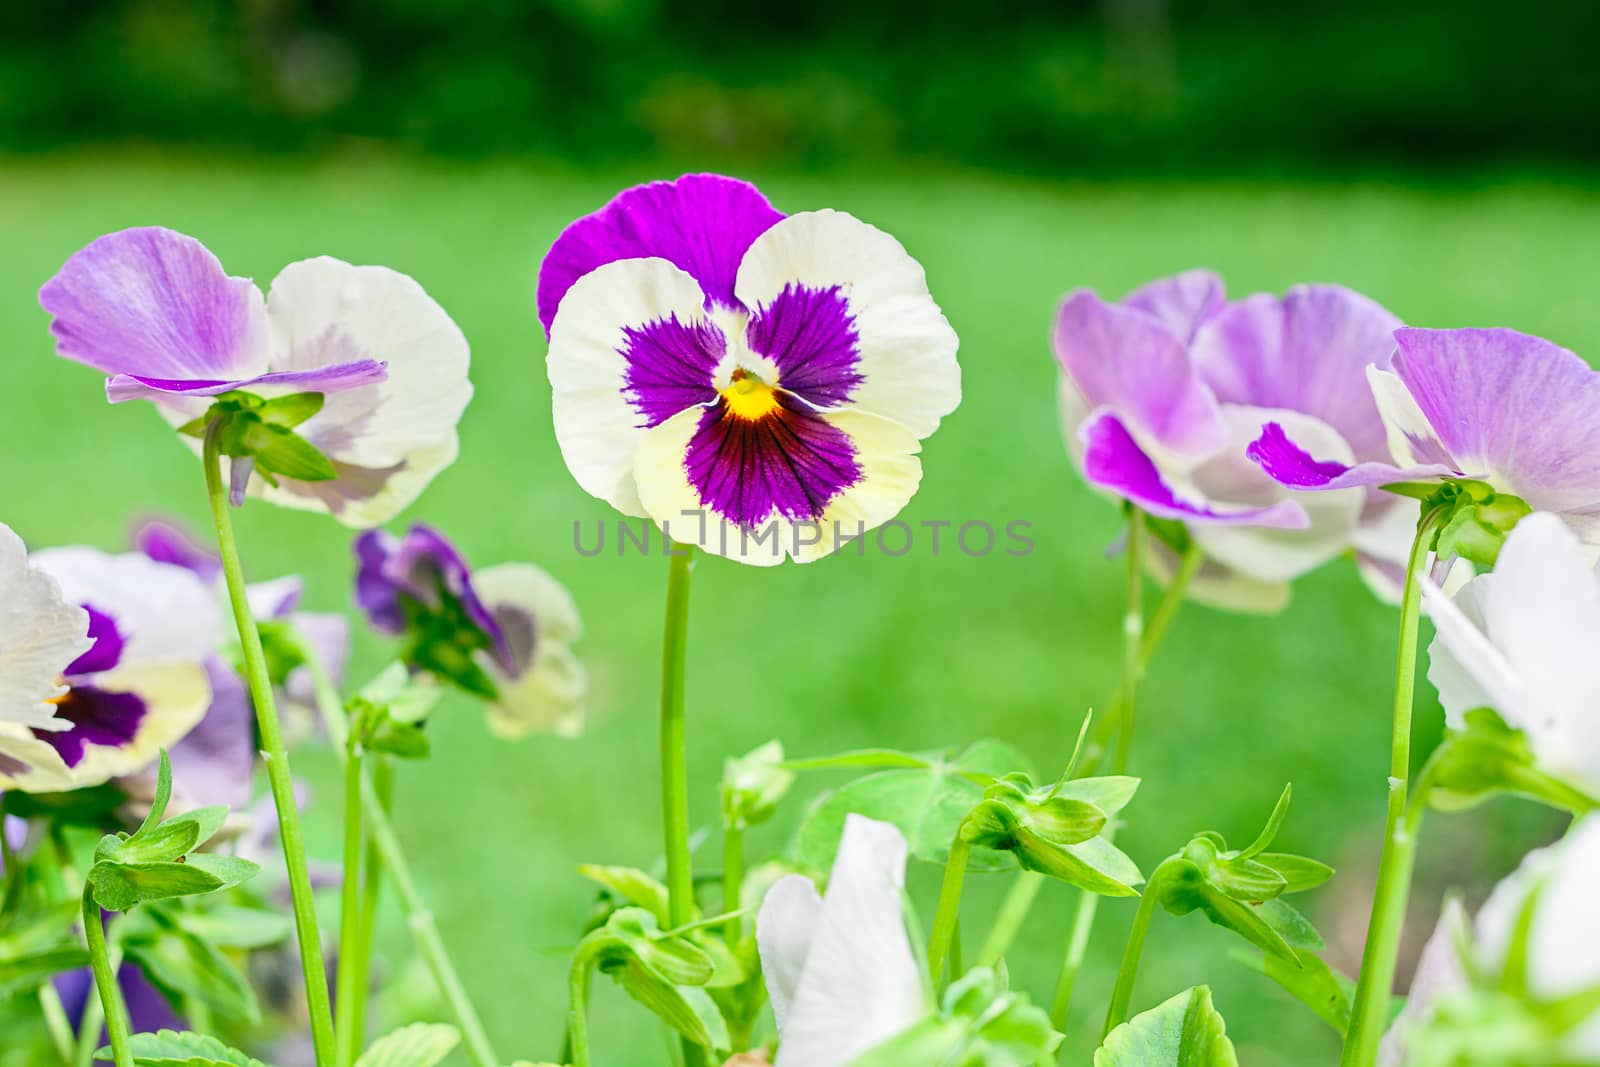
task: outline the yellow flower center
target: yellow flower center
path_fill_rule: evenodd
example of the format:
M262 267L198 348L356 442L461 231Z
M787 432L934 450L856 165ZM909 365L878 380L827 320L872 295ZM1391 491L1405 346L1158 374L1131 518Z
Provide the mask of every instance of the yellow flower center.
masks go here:
M735 417L749 421L757 421L777 410L780 406L775 388L741 369L735 369L732 374L730 384L720 392L730 414Z

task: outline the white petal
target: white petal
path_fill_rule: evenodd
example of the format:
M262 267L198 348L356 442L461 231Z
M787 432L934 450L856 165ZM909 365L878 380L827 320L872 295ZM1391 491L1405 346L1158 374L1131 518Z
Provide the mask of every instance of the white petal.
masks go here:
M810 562L853 544L858 552L866 550L859 537L895 517L915 493L921 480L920 443L910 430L885 418L850 409L816 415L845 433L853 443L862 477L830 502L816 522L791 521L775 512L752 530L744 530L712 510L689 480L685 457L704 412L694 407L648 431L638 452L635 476L643 508L674 540L747 564L772 567L792 557L796 562Z
M839 850L798 987L790 1005L775 1067L843 1067L858 1055L919 1021L927 1009L924 981L908 941L903 915L904 872L908 846L899 831L890 825L853 815L847 817Z
M798 990L810 946L816 935L822 907L822 899L810 879L800 875L789 875L775 882L764 898L757 920L757 939L764 981L768 991L777 1025L780 1031L786 1028L789 1009Z
M1600 982L1600 908L1595 905L1600 896L1600 819L1590 816L1577 825L1558 846L1558 860L1540 892L1529 944L1529 991L1541 999L1557 999L1592 989ZM1567 1038L1570 1050L1585 1062L1600 1058L1600 1011Z
M1449 727L1458 730L1465 728L1465 712L1485 706L1501 709L1521 703L1521 685L1510 665L1485 634L1480 599L1482 577L1467 584L1451 599L1427 576L1422 577L1423 608L1435 625L1436 636L1429 646L1428 680L1437 688Z
M111 555L89 547L64 547L35 553L35 564L59 581L65 599L78 604L89 604L112 617L125 641L121 666L149 663L198 663L221 643L222 609L212 588L184 567L154 561L139 553Z
M60 684L61 673L90 646L87 612L65 599L55 579L30 563L23 543L10 528L0 523L0 723L17 723L26 726L47 726L55 717L55 706L48 702L66 691Z
M274 279L267 298L277 346L272 370L308 369L349 359L372 358L387 364L387 379L378 384L329 395L322 410L298 429L334 462L340 477L327 483L286 483L276 490L258 481L258 496L291 506L331 511L349 526L369 526L387 520L409 503L456 454L457 426L473 391L468 379L469 345L449 315L410 277L380 266L356 266L326 256L290 264ZM402 484L393 491L384 484L392 479Z
M959 340L929 293L924 270L894 237L845 213L826 210L793 214L771 227L751 245L740 266L735 296L756 314L788 286L796 284L813 289L840 288L857 333L857 371L864 379L851 394L851 405L905 424L920 438L928 436L960 402L961 384L956 355Z
M505 676L488 656L482 659L500 687L500 700L487 706L490 729L500 736L514 739L536 731L571 736L580 729L587 686L587 672L570 647L582 633L577 605L567 589L542 569L527 563L507 563L477 571L473 577L474 588L493 614L509 607L534 619L534 662L516 679Z
M1258 614L1275 614L1285 609L1290 602L1290 584L1282 581L1270 582L1251 577L1226 567L1213 560L1205 559L1191 581L1185 595L1189 600L1225 611ZM1151 538L1147 542L1146 569L1164 586L1170 584L1179 563L1177 555L1163 543Z
M552 391L554 430L565 461L581 488L629 515L644 516L634 482L636 454L648 429L643 418L630 402L626 387L626 329L673 318L690 327L705 322L704 294L691 276L661 258L621 260L609 263L580 278L565 295L552 326L547 365Z
M1290 411L1224 404L1221 412L1230 437L1224 449L1190 474L1189 478L1203 498L1219 504L1262 507L1293 497L1310 517L1310 527L1298 530L1241 525L1191 523L1188 531L1208 556L1236 572L1266 583L1291 581L1348 550L1362 508L1364 491L1357 489L1312 493L1293 493L1272 480L1244 453L1266 422L1279 422L1293 438L1319 457L1352 464L1355 458L1348 443L1331 426L1312 416Z
M1368 381L1386 430L1388 446L1397 467L1411 467L1434 463L1454 464L1425 415L1400 378L1393 372L1369 364L1367 368Z

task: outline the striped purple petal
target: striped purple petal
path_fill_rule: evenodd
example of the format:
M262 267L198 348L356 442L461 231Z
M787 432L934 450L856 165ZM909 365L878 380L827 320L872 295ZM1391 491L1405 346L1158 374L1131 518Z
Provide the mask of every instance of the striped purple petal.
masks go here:
M1154 461L1143 451L1117 414L1104 410L1088 418L1079 430L1085 449L1083 464L1085 476L1090 482L1127 499L1157 517L1189 522L1263 526L1284 529L1306 529L1309 519L1301 505L1285 500L1263 507L1215 507L1210 504L1181 498L1163 478Z
M537 297L538 313L547 337L563 296L579 278L605 264L622 259L656 257L666 259L695 278L711 301L737 308L734 289L739 264L753 241L783 217L752 184L717 175L697 174L633 187L621 193L600 210L575 221L558 238L541 266Z
M1427 481L1450 477L1473 477L1450 467L1436 464L1402 467L1380 462L1363 462L1353 466L1334 461L1319 461L1292 440L1279 422L1268 422L1263 428L1260 436L1248 446L1246 455L1276 481L1287 487L1304 490L1334 490L1350 488L1368 488L1409 481Z
M307 392L333 394L380 383L388 377L387 365L381 361L365 358L304 370L270 372L238 380L193 379L189 380L157 378L130 374L117 374L107 380L107 399L114 404L135 399L154 399L162 396L209 397L236 390L269 388L286 393Z
M227 276L217 258L196 239L163 228L146 226L105 235L74 254L38 294L42 306L54 319L51 326L59 354L114 375L129 374L162 379L228 381L250 377L264 371L270 350L270 329L261 292L247 279Z
M827 408L847 403L864 378L859 369L859 335L848 304L839 287L815 288L792 283L767 305L756 310L747 330L747 342L752 350L771 359L778 368L780 386L816 407Z
M1185 344L1192 342L1199 328L1225 307L1226 299L1223 281L1215 272L1202 269L1195 269L1148 283L1133 291L1121 302L1123 306L1142 311L1158 319Z
M713 383L713 372L726 351L726 338L709 320L687 326L675 317L623 328L625 347L620 351L627 364L623 383L631 406L640 414L643 427L654 427L688 408L711 403L717 396Z
M126 642L114 619L91 604L83 604L83 608L89 616L88 636L94 644L69 665L64 673L68 678L99 673L113 669L120 663Z

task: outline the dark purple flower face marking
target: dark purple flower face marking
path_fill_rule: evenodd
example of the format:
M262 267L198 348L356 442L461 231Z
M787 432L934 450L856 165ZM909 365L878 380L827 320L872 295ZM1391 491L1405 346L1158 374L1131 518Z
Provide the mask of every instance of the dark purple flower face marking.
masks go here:
M838 495L861 480L863 473L850 437L790 397L776 391L772 410L755 419L733 413L726 399L706 411L689 445L685 463L690 484L695 488L704 506L744 529L755 529L776 514L791 521L816 520Z
M757 310L746 334L750 349L773 360L779 371L779 385L818 407L833 407L847 402L864 379L859 370L858 330L839 287L816 288L790 283L769 305Z
M642 427L654 427L688 408L709 403L717 397L712 382L713 372L726 351L726 339L720 330L709 321L694 325L681 324L675 317L625 329L626 346L620 351L628 365L625 380L630 404L642 415Z
M107 671L116 667L120 661L125 645L125 641L114 619L91 604L83 604L83 608L88 613L90 621L88 635L93 642L92 646L71 663L65 673L69 677L87 675Z
M87 745L118 747L132 742L147 711L143 700L133 693L115 692L88 685L72 687L58 703L58 717L72 723L72 729L58 732L33 730L34 735L54 748L69 768L82 763Z
M605 264L623 259L655 257L664 258L696 279L709 300L727 307L739 307L733 292L739 265L750 245L784 216L751 184L710 173L636 186L623 192L598 211L575 221L561 234L541 266L537 298L539 316L547 336L563 296L579 278Z

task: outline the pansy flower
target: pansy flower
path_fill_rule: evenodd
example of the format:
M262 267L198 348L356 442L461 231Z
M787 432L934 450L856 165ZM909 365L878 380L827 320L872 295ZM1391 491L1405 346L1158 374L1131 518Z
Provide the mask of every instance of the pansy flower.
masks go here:
M1326 490L1460 479L1485 481L1496 491L1517 496L1534 510L1556 513L1588 543L1600 545L1600 375L1573 353L1546 340L1506 329L1406 329L1396 331L1392 371L1379 364L1369 371L1370 388L1386 428L1388 454L1356 462L1332 453L1287 424L1269 423L1250 450L1251 458L1281 484L1304 490Z
M61 677L68 667L85 654L91 646L89 613L65 599L55 578L30 560L24 543L8 526L0 524L0 730L23 734L28 730L61 731L72 725L60 713L60 701L68 694ZM5 754L9 733L0 732L0 777L17 769Z
M1355 491L1323 498L1293 494L1262 474L1244 454L1267 423L1287 424L1327 453L1354 461L1383 453L1384 426L1366 385L1367 365L1387 366L1397 319L1373 301L1336 285L1295 286L1282 298L1262 293L1228 304L1220 277L1197 270L1147 284L1116 304L1083 289L1065 297L1056 318L1051 342L1061 369L1060 409L1068 446L1090 484L1128 501L1153 516L1182 523L1205 559L1190 588L1193 596L1221 607L1275 611L1287 602L1289 581L1353 548L1364 575L1381 592L1389 592L1388 573L1410 543L1402 505L1380 494ZM1174 561L1164 552L1154 560L1159 570L1170 571Z
M780 1037L775 1067L847 1067L856 1057L923 1020L930 1006L927 986L908 939L903 911L904 880L908 849L904 836L892 825L849 814L824 896L819 896L810 878L792 874L775 883L764 898L757 922L758 950Z
M1557 844L1529 853L1517 870L1497 885L1472 922L1470 932L1459 906L1448 907L1423 953L1403 1011L1383 1040L1378 1067L1399 1067L1410 1062L1408 1054L1439 1008L1452 997L1479 984L1510 991L1545 1010L1533 1013L1536 1020L1558 1023L1559 1032L1540 1035L1505 1028L1502 1037L1542 1043L1532 1054L1549 1058L1515 1058L1510 1044L1501 1049L1508 1063L1600 1063L1600 1010L1595 1010L1594 990L1600 987L1600 909L1594 906L1600 894L1600 818L1590 816L1579 823Z
M186 569L154 562L139 554L113 556L87 547L48 549L34 554L32 563L59 584L63 598L87 612L90 646L60 672L65 691L55 699L53 720L39 727L0 722L0 752L7 760L0 787L51 791L89 786L143 770L200 722L213 696L204 665L221 627L221 609L210 589Z
M384 522L409 504L457 453L456 426L470 397L467 342L447 314L411 278L380 266L355 266L326 256L292 263L277 275L266 298L249 279L228 276L217 258L195 239L166 229L148 226L105 235L74 254L40 292L59 354L110 374L106 393L113 403L138 398L152 400L175 427L204 415L217 395L240 392L266 399L307 392L324 396L322 409L295 429L331 463L335 476L327 480L251 479L249 459L235 459L233 485L289 507L327 511L346 524L364 528Z
M581 622L571 594L548 573L529 563L506 563L474 572L451 542L434 528L416 523L402 539L382 531L370 531L357 539L356 602L377 631L407 638L402 657L413 671L425 673L486 699L491 730L512 739L536 731L574 734L581 722L587 677L571 646L581 634Z
M1554 514L1536 513L1521 520L1506 539L1493 572L1473 578L1452 599L1429 581L1423 582L1424 601L1437 631L1430 649L1429 677L1438 690L1449 727L1464 731L1468 711L1492 707L1508 725L1524 732L1539 768L1591 796L1600 798L1600 575L1577 536Z
M582 488L629 515L649 517L679 541L752 564L814 560L899 513L921 481L920 443L960 401L957 338L929 293L923 269L893 237L840 211L822 210L783 216L750 184L711 174L633 187L565 229L542 264L537 309L550 341L548 361L556 435L565 460Z

